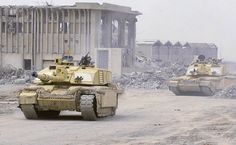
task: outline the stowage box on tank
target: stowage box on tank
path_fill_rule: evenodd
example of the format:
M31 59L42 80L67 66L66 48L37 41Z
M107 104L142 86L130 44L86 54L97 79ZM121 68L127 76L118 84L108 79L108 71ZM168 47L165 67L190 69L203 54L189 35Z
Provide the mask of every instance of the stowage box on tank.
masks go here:
M60 111L68 110L71 111L76 111L80 112L84 120L95 120L98 118L115 115L116 110L118 105L118 95L122 92L117 89L116 85L112 84L112 75L110 71L95 68L91 62L91 58L87 55L82 58L78 66L75 66L73 62L71 56L66 56L61 59L56 59L55 64L46 68L42 70L38 73L34 72L32 75L37 78L34 81L35 84L21 91L19 95L19 106L27 119L34 119L48 117L55 117L59 115Z
M185 75L180 77L174 78L169 81L169 90L171 90L174 94L179 95L196 95L211 96L215 94L216 92L221 90L225 87L230 85L236 82L236 77L234 76L227 76L224 71L224 65L222 64L220 59L213 59L211 58L205 59L205 56L201 55L194 59L194 60L191 65L190 64Z

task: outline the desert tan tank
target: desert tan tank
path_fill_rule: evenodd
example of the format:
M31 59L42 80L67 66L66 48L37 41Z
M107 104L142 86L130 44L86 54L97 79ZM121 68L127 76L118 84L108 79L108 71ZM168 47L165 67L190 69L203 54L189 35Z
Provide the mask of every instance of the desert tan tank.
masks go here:
M34 72L33 76L37 78L34 81L35 84L21 91L19 95L19 106L27 119L33 119L49 117L55 117L59 115L60 111L68 110L71 111L76 111L80 112L84 120L95 120L98 118L115 115L116 110L118 105L118 95L122 92L113 84L111 79L112 75L110 71L95 68L91 62L91 58L87 55L82 58L78 66L75 66L71 59L74 59L70 56L66 56L61 59L56 59L55 64L44 69L38 73Z
M224 65L222 64L220 59L213 59L211 58L205 59L205 56L201 55L197 57L196 57L192 63L188 68L185 76L174 78L169 81L169 90L171 90L174 94L179 95L194 95L211 96L215 94L216 92L221 90L225 87L230 85L234 83L236 83L236 77L234 76L229 76L225 75L224 69Z

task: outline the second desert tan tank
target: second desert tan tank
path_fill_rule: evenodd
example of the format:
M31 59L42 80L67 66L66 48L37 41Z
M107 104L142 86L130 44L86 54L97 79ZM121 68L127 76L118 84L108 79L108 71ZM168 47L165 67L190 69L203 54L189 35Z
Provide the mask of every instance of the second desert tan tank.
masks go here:
M224 68L224 66L219 59L214 59L210 58L205 60L205 56L201 55L197 57L199 58L194 59L193 63L188 67L187 71L185 76L174 78L169 81L169 90L171 90L174 94L179 95L197 95L210 96L214 95L217 91L221 90L225 87L230 85L234 83L236 83L236 77L234 76L229 76L225 75Z

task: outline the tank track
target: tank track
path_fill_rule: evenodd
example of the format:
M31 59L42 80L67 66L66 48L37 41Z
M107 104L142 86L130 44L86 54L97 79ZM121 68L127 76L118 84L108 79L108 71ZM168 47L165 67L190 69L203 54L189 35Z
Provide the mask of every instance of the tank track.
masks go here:
M95 96L93 95L82 95L80 101L80 108L82 116L84 120L94 121L97 120L97 116L96 107Z
M50 110L46 111L38 111L33 104L30 104L26 105L22 105L20 106L22 111L27 119L31 119L46 118L52 118L57 117L60 113L60 111L54 111Z
M32 104L28 105L21 105L21 109L27 119L38 119L38 116L36 111L34 105L30 105Z
M203 95L208 96L213 96L215 94L215 90L211 87L201 87L201 88Z
M170 87L169 90L171 90L174 94L178 96L179 95L181 95L181 93L178 89L177 87Z

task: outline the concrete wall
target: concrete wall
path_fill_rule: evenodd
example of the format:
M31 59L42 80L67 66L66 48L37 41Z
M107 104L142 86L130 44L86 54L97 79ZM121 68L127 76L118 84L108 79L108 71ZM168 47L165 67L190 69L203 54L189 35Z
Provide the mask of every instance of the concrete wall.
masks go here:
M189 46L185 47L186 46L177 46L171 45L173 46L167 46L164 45L160 46L153 46L152 49L152 58L164 61L182 61L187 62L192 61L193 57L196 55L205 55L207 59L208 58L210 57L214 58L217 58L218 50L218 48L217 47L213 48L208 47L202 48L193 48ZM144 52L147 50L143 49L143 53Z
M23 64L23 58L22 60L23 56L20 54L14 54L8 53L4 53L2 54L3 66L8 65L12 65L18 68L22 68Z
M138 43L137 42L135 50L135 54L139 56L147 56L145 57L151 58L152 56L152 44L148 44Z
M98 48L98 54L97 59L98 57L98 64L96 65L100 66L100 68L111 70L113 75L121 75L122 73L122 49L124 48ZM101 53L99 53L99 52L103 52ZM101 64L104 63L106 64Z

